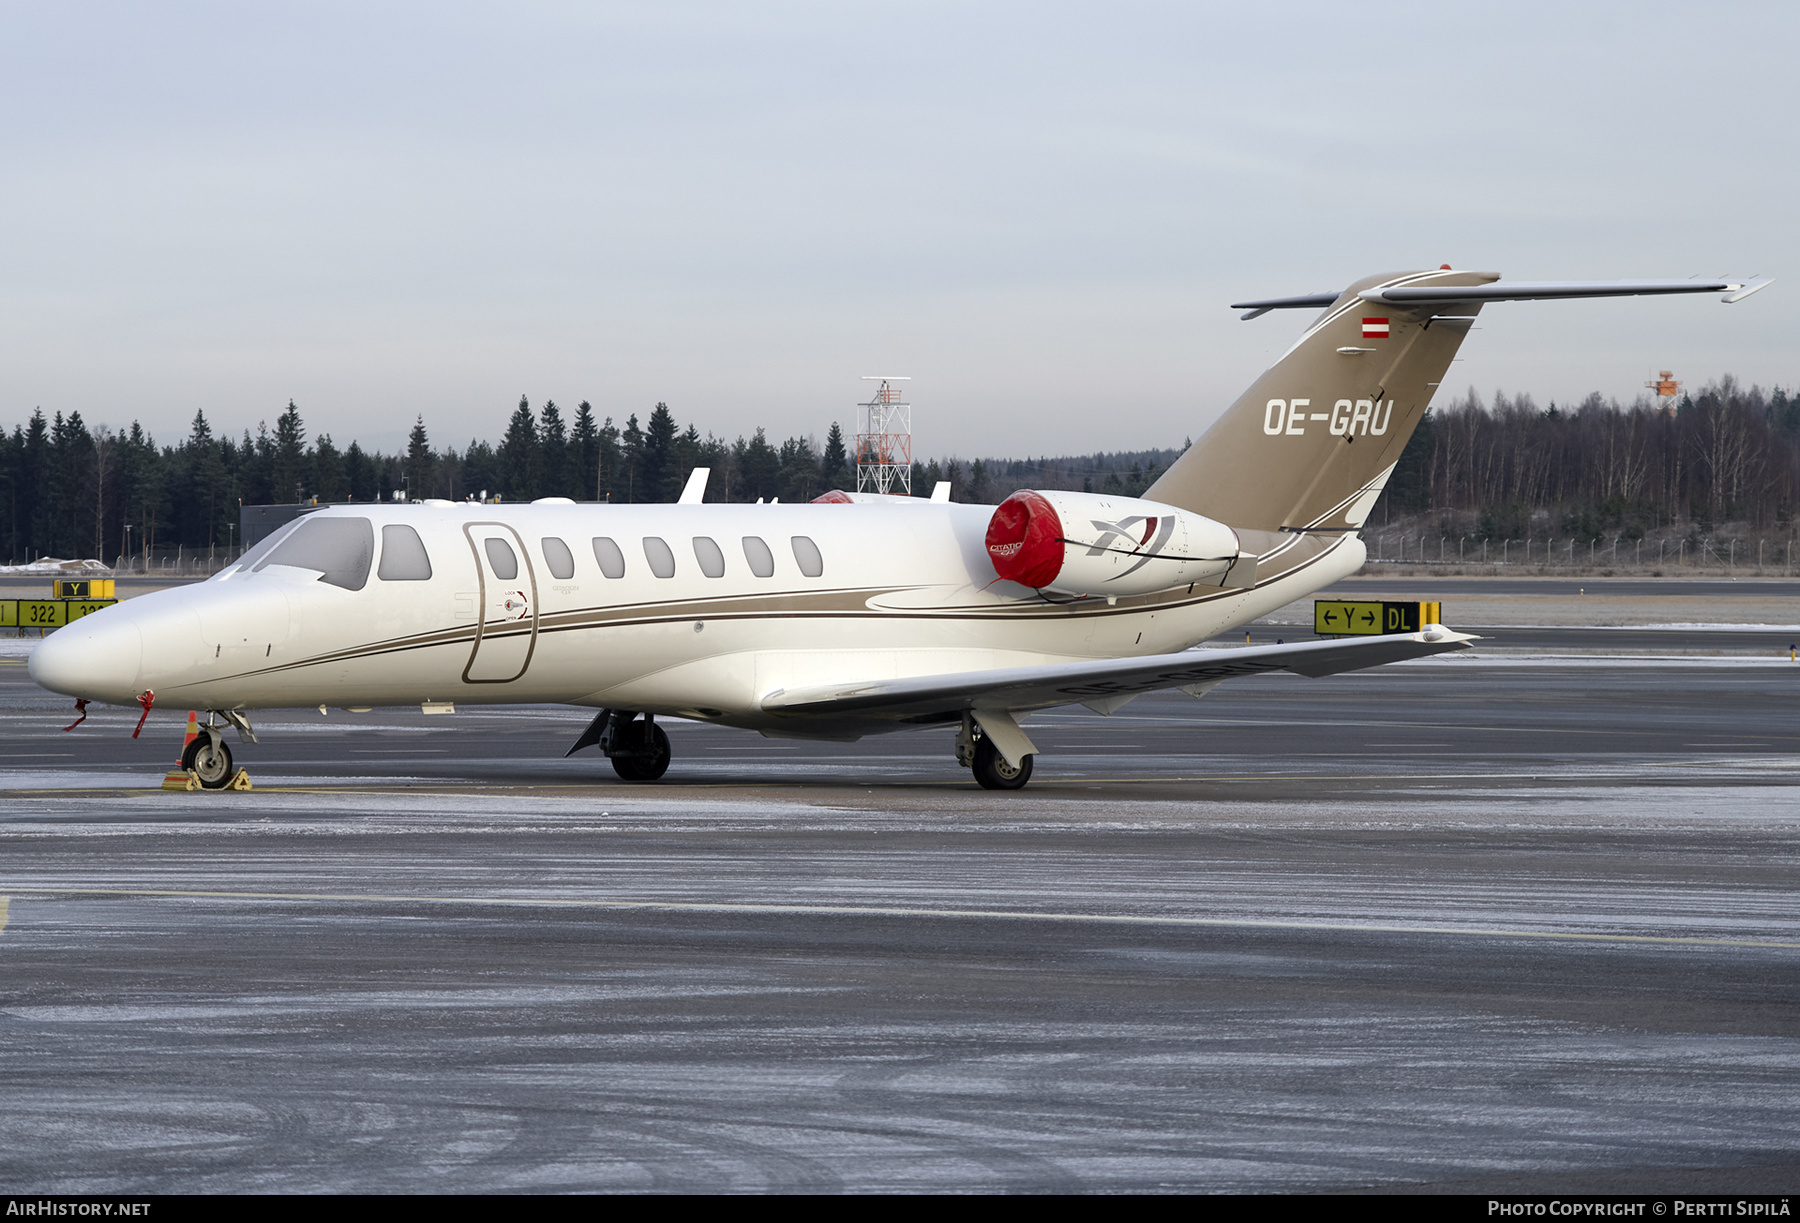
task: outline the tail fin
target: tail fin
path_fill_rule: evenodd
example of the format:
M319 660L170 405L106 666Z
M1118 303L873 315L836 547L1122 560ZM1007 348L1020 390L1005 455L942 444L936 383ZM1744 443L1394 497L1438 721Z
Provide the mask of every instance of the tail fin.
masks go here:
M1178 506L1239 528L1258 530L1352 530L1361 527L1484 302L1723 291L1727 303L1743 299L1769 283L1758 279L1508 282L1493 274L1446 269L1369 277L1340 293L1240 303L1249 319L1273 309L1326 306L1325 311L1281 358L1144 494L1145 498Z
M1147 498L1188 509L1236 527L1262 530L1361 527L1481 306L1463 301L1401 307L1364 301L1361 291L1415 285L1482 285L1498 280L1498 274L1439 271L1376 276L1359 281L1337 296L1294 345L1143 495ZM1247 304L1255 311L1321 303L1323 296Z

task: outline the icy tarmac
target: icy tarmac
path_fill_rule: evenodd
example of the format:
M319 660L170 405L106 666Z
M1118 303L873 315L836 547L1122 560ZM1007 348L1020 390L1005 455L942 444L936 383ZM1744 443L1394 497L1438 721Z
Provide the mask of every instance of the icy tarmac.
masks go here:
M631 1190L1792 1190L1800 1181L1800 670L1739 633L1672 655L1560 657L1538 643L1322 681L1270 677L1192 699L1148 696L1107 719L1077 708L1029 723L1045 754L1030 790L1005 796L976 790L939 731L818 747L669 722L677 759L663 785L626 787L594 753L560 759L587 719L573 710L271 714L239 756L258 788L238 795L154 790L179 741L178 718L100 711L72 735L65 702L30 687L19 654L0 659L0 1173L12 1192Z

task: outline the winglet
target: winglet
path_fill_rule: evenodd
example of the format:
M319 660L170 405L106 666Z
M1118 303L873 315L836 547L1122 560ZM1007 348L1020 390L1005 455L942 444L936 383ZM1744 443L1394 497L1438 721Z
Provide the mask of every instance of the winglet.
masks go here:
M703 500L710 473L710 467L695 467L692 472L678 500L678 504L701 504Z
M1731 304L1744 299L1773 283L1774 278L1754 278L1744 281L1739 287L1727 293L1721 300L1723 304Z

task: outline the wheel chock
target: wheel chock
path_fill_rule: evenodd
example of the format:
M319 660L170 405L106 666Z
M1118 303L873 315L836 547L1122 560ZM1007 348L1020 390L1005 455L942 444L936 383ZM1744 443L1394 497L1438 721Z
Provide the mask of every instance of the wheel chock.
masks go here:
M206 790L200 781L196 772L192 770L177 770L166 773L160 788L166 791L188 792ZM240 767L229 782L220 789L236 791L251 791L253 786L246 769Z

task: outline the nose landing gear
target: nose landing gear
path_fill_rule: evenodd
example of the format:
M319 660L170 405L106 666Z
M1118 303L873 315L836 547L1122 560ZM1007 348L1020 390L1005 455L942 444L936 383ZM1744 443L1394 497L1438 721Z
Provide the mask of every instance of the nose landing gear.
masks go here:
M233 755L217 729L209 725L199 728L199 734L184 749L181 762L183 769L193 773L204 789L223 789L229 784L233 776Z

